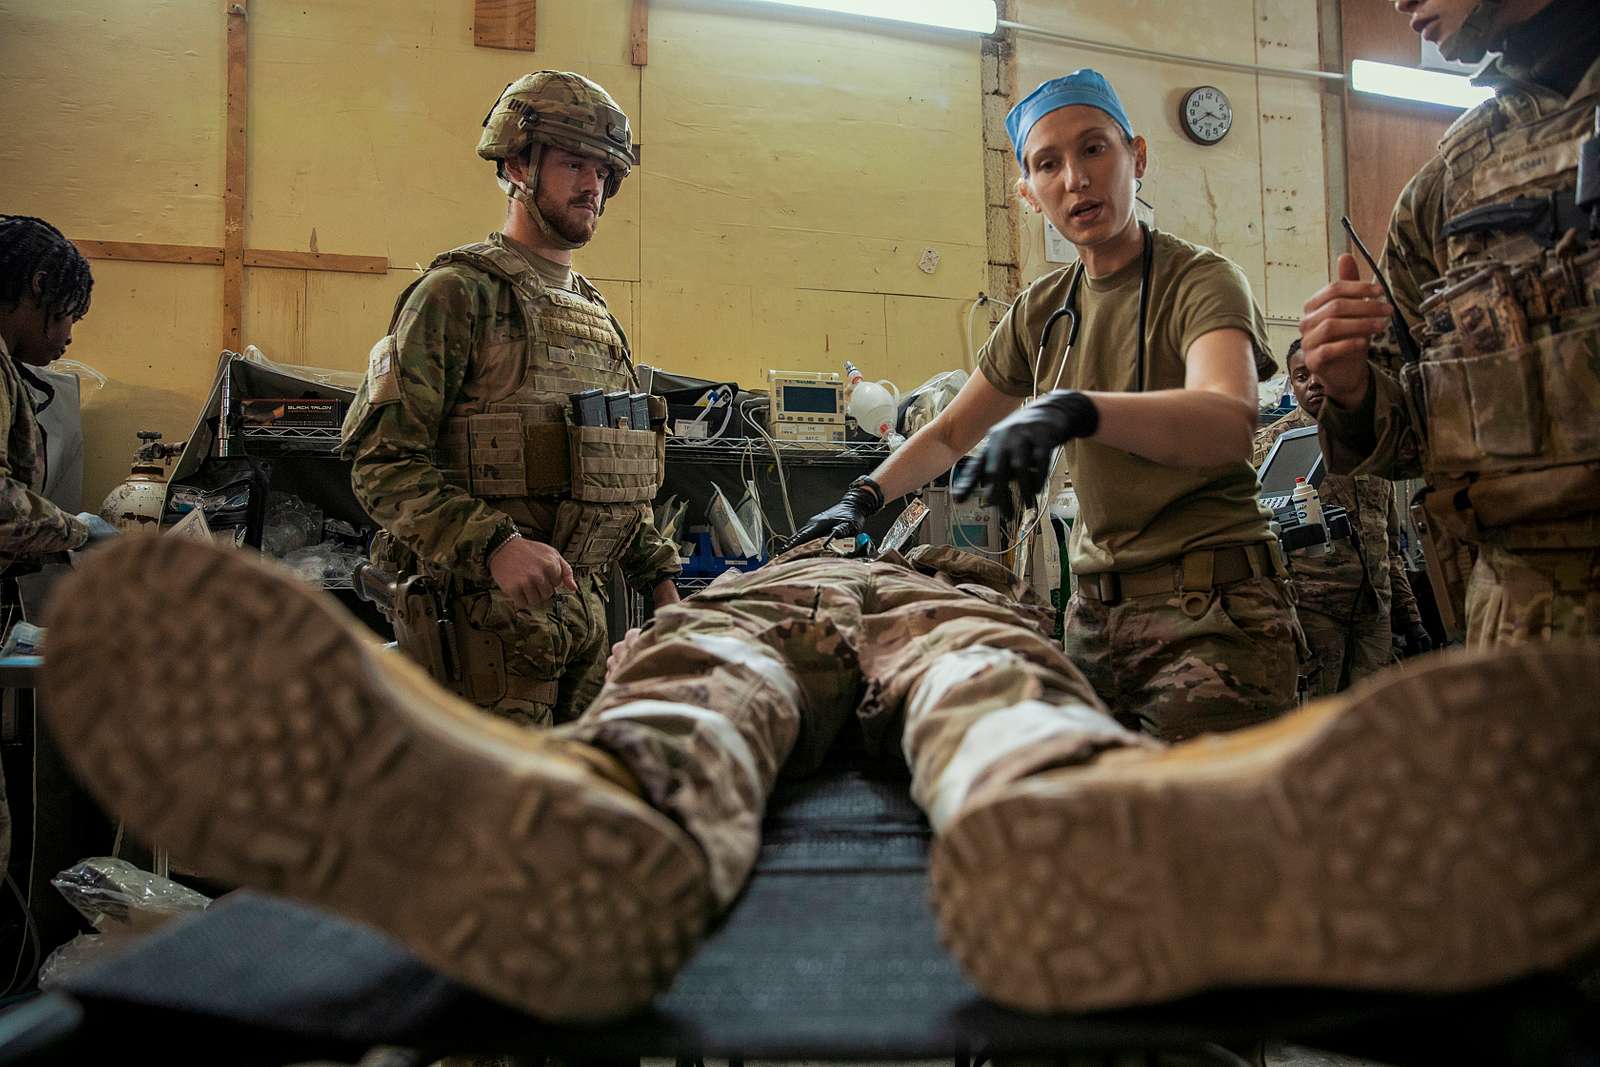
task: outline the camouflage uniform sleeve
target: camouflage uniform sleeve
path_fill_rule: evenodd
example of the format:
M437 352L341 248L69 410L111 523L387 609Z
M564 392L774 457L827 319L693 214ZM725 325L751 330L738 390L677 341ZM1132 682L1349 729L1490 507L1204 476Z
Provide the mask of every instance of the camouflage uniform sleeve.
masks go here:
M1371 383L1362 404L1353 409L1342 409L1331 403L1325 404L1319 417L1319 436L1329 471L1336 474L1373 475L1393 481L1422 476L1420 441L1401 382L1373 362L1371 366Z
M644 521L621 562L625 578L635 590L645 594L661 581L681 572L678 546L654 527L652 516L647 512Z
M1308 418L1302 416L1303 409L1297 409L1256 431L1253 439L1251 467L1259 467L1271 450L1273 445L1280 436L1291 429L1314 425Z
M416 285L396 318L394 332L378 342L371 354L367 375L346 418L341 454L352 461L352 486L356 496L374 520L425 562L471 580L490 581L486 558L488 541L511 520L504 513L445 480L432 455L441 424L460 393L484 317L491 313L492 294L471 268L451 266L433 270Z
M1257 430L1254 436L1252 455L1250 462L1251 467L1259 467L1269 451L1277 435L1273 432L1273 427L1269 426Z
M84 523L35 491L18 476L20 458L10 455L14 420L32 417L21 381L8 366L8 373L0 374L0 450L0 566L8 565L12 560L79 548L87 542L90 532ZM9 359L1 350L0 358Z
M1353 411L1343 411L1328 404L1321 417L1323 449L1331 472L1343 474L1370 474L1394 480L1421 475L1421 440L1398 377L1404 360L1393 323L1370 345L1373 385L1364 404ZM1396 309L1420 345L1423 291L1442 276L1445 168L1443 158L1436 156L1412 177L1396 202L1379 262L1395 297Z
M1392 632L1403 633L1411 627L1422 625L1422 617L1406 571L1406 560L1400 545L1400 529L1398 509L1391 486L1387 496L1387 546L1391 589L1390 614Z
M1423 317L1420 308L1424 298L1424 291L1442 276L1446 253L1441 243L1444 218L1444 161L1436 155L1408 183L1396 202L1379 262L1394 294L1396 307L1412 334L1419 342ZM1375 354L1390 372L1398 374L1400 350L1391 326L1380 343L1375 344Z

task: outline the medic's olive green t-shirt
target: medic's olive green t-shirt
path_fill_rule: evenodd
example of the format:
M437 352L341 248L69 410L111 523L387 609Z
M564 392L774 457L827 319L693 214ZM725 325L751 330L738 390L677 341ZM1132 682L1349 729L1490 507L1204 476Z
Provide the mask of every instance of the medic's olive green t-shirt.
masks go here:
M1071 570L1080 574L1138 570L1158 565L1193 550L1271 540L1267 511L1258 503L1256 474L1245 460L1201 469L1172 467L1090 440L1070 441L1063 455L1077 493L1079 510L1068 547ZM1264 321L1243 272L1229 260L1205 248L1152 229L1153 255L1147 322L1144 391L1183 388L1186 351L1197 338L1216 329L1238 328L1254 339L1259 373L1271 365ZM1141 256L1102 279L1085 276L1075 297L1080 319L1077 338L1067 359L1067 319L1057 321L1036 380L1039 394L1058 388L1092 391L1135 391ZM1029 398L1035 390L1034 364L1046 319L1062 305L1078 263L1039 278L1023 292L983 348L978 361L989 383L1008 395Z

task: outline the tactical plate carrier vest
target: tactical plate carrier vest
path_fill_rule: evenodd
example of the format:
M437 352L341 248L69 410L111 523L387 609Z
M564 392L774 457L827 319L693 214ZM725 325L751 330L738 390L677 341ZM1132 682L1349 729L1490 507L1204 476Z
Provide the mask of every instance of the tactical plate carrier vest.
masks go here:
M1416 424L1426 427L1425 469L1441 500L1429 508L1466 541L1492 540L1514 548L1576 548L1600 544L1600 284L1600 246L1578 185L1580 151L1593 134L1600 89L1590 89L1556 110L1541 114L1534 101L1520 94L1487 103L1464 115L1441 141L1449 270L1422 304L1422 359L1403 370Z
M551 544L579 572L602 568L621 557L632 541L659 486L664 442L649 428L580 427L571 422L569 394L588 389L639 391L624 337L596 288L574 273L578 293L552 288L517 252L482 241L440 254L429 267L463 263L512 285L524 336L496 335L491 324L483 346L489 358L473 359L457 401L441 424L434 460L449 482L508 511L524 535ZM556 504L554 523L547 530L517 501L540 497ZM406 302L409 289L397 301L397 312Z

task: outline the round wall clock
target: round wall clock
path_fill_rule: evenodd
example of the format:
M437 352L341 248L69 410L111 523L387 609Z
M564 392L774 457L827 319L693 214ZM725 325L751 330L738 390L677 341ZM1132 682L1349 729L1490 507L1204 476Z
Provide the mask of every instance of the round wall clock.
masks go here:
M1214 145L1222 140L1231 129L1233 118L1231 105L1226 95L1219 89L1213 86L1200 86L1191 90L1183 97L1179 110L1179 123L1185 134L1196 143L1205 146Z

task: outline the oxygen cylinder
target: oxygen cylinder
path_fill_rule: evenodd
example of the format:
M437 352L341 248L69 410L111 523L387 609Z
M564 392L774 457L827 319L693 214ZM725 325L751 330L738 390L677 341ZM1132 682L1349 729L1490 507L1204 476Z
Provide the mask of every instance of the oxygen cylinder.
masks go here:
M154 528L159 525L164 507L168 477L166 466L182 449L182 444L165 445L160 443L161 433L154 431L139 431L137 435L142 443L134 455L130 475L106 495L98 514L123 532L145 527Z

